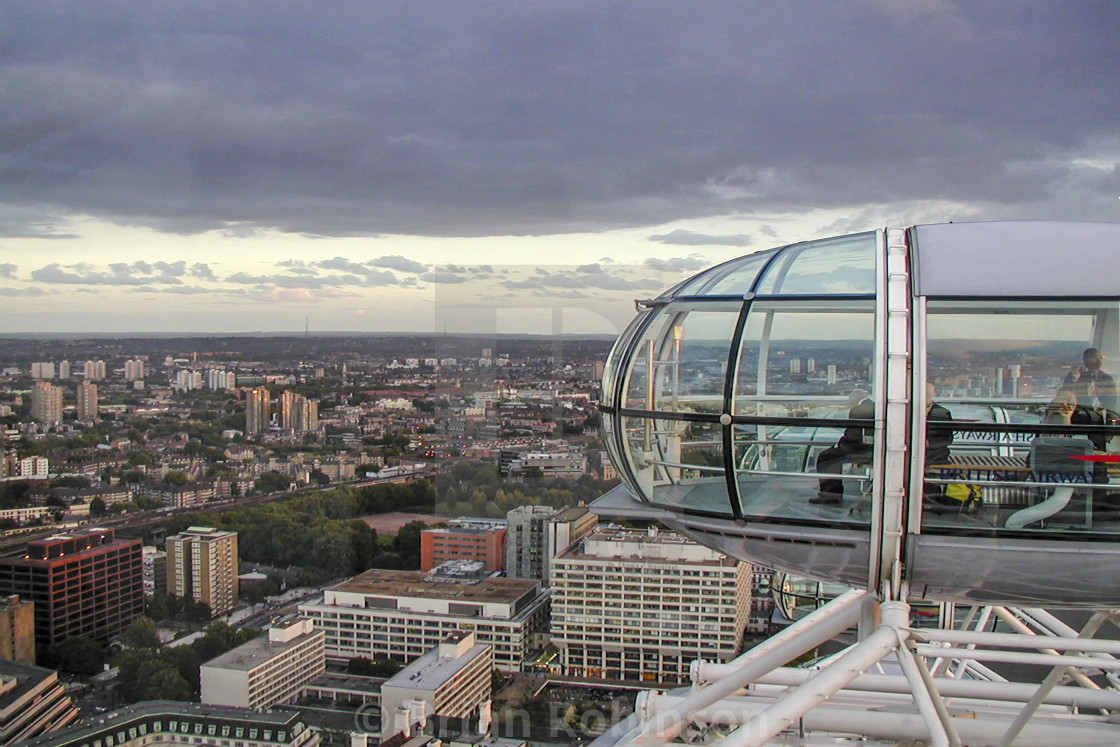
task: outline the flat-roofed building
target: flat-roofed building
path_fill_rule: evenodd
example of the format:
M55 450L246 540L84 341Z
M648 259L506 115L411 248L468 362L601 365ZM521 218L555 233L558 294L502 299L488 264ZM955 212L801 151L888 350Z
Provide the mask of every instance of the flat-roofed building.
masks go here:
M215 617L225 614L233 610L238 601L238 579L239 561L237 533L206 527L190 527L182 533L166 538L167 591L174 596L189 598L207 605Z
M15 594L34 603L36 646L40 659L50 652L52 646L71 636L87 635L103 643L122 632L137 617L142 614L144 608L142 546L141 539L117 539L112 528L88 527L81 530L29 542L23 553L13 557L0 558L0 594Z
M487 571L494 572L504 570L504 547L507 529L506 520L457 519L450 522L448 527L423 530L420 535L421 545L421 570L426 572L449 560L477 560L483 563Z
M19 747L142 747L146 745L185 745L215 747L318 747L320 740L318 734L304 723L302 714L292 711L272 711L169 701L148 701L83 720L78 724L24 743Z
M300 612L314 619L316 628L325 631L327 657L338 661L356 657L414 660L439 644L448 634L461 629L476 631L478 642L492 646L494 667L507 672L519 672L523 662L542 646L547 627L548 594L537 581L490 577L479 580L416 572L373 569L326 590L322 601L300 605Z
M596 528L598 521L585 505L558 510L542 506L525 506L514 509L507 514L508 529L506 537L506 572L511 577L536 579L548 584L551 560L556 555L565 551Z
M291 700L299 694L303 687L326 672L326 663L323 632L315 630L311 619L292 618L271 625L266 635L249 641L203 664L200 669L202 703L208 704L260 708L264 708Z
M381 735L383 739L408 730L417 723L423 725L431 716L464 720L478 720L478 733L485 733L489 724L492 693L492 658L490 645L478 643L475 632L457 631L450 634L433 649L414 661L382 685L380 706L382 715Z
M55 671L20 662L0 660L0 746L24 741L62 728L76 721L79 715Z
M751 565L727 557L675 533L608 526L598 529L573 548L553 559L552 580L552 642L560 651L563 670L566 675L614 679L646 680L669 683L687 681L692 659L728 661L739 653L750 609Z

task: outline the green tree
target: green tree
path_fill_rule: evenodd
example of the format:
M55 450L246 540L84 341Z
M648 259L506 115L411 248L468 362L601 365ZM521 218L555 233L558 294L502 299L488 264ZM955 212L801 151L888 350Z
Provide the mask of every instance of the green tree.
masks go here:
M155 623L152 619L146 616L137 617L128 627L121 636L121 642L130 648L158 648L162 645L158 635Z
M275 471L267 471L260 476L254 483L254 489L260 493L271 493L287 489L291 482L290 478Z
M62 671L73 674L93 675L104 670L105 655L102 645L87 635L70 636L54 646L52 653L55 665Z
M56 479L52 481L51 486L55 488L70 488L81 489L88 488L91 484L89 479L83 476L77 475L68 475Z
M91 517L97 517L105 515L107 512L107 506L104 500L100 497L95 497L90 501L89 512Z
M190 479L186 473L178 470L171 470L163 477L163 482L168 485L180 486L189 483Z

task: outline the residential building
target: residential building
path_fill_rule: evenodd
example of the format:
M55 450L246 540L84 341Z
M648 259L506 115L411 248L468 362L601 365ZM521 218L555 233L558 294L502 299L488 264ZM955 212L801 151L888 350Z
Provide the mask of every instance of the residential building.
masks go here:
M506 539L506 572L510 577L535 579L548 584L552 557L567 550L597 527L597 518L585 505L558 510L542 506L522 506L507 513L508 529Z
M17 467L16 471L19 477L26 479L45 479L49 477L49 467L50 465L48 457L27 457L20 459L17 463Z
M143 546L143 581L145 595L150 596L158 594L168 594L167 552L158 550L155 546Z
M93 420L98 418L99 412L99 399L98 386L90 381L84 380L78 384L77 393L77 416L79 420Z
M63 403L63 392L62 388L43 381L37 381L32 389L31 418L39 422L49 424L54 424L62 421Z
M207 502L217 497L217 486L212 482L197 482L180 485L168 485L158 484L145 486L142 492L168 506L176 508L183 508Z
M542 579L544 583L549 583L552 559L570 549L598 528L598 517L589 510L585 504L560 510L550 518L547 524L547 538L546 551L543 557Z
M124 368L124 378L128 381L133 381L145 379L145 361L142 359L133 359L125 361Z
M34 608L33 602L21 599L17 594L0 600L0 659L4 659L34 665L36 658Z
M751 565L737 561L674 533L609 526L598 529L575 546L552 560L552 642L560 651L561 666L565 675L675 683L687 681L691 660L729 661L739 653L750 609Z
M281 409L281 428L292 433L302 433L318 430L318 402L307 398L291 391L283 391L280 399Z
M64 360L58 364L58 378L62 380L67 380L71 377L72 371L72 367L70 361Z
M220 369L215 369L211 368L206 370L204 374L204 384L207 389L218 390L232 389L236 388L237 378L235 373Z
M504 546L507 528L505 520L457 519L449 522L448 527L421 531L421 570L426 572L449 560L477 560L483 563L487 571L494 572L504 570Z
M16 661L0 661L0 745L9 745L56 731L78 720L79 714L55 671Z
M266 635L249 641L205 663L200 667L202 703L255 708L265 708L294 699L306 685L326 672L325 639L324 632L315 630L311 619L293 617L270 626Z
M32 362L30 369L31 375L34 379L41 380L49 380L55 378L55 364L52 362Z
M102 360L87 360L83 366L83 373L84 379L88 381L101 380L106 379L106 363Z
M577 478L587 473L587 458L579 451L574 449L565 451L551 452L528 452L522 453L509 464L508 474L512 476L523 477L527 475L535 475L546 479Z
M325 631L327 658L344 661L352 657L387 658L411 661L423 655L453 631L463 629L476 631L479 642L492 646L494 667L507 672L519 672L523 662L542 646L547 627L547 594L537 581L492 577L479 580L417 572L373 569L326 590L322 601L300 605L299 611L313 619L316 627Z
M302 715L293 711L272 711L169 701L147 701L85 720L76 725L25 743L21 747L141 747L147 745L190 745L198 747L318 747L320 740L318 734L304 723Z
M262 386L246 390L246 433L252 435L267 432L270 422L270 395L268 389Z
M208 527L194 526L177 535L168 537L166 541L167 563L167 588L170 595L189 598L208 605L214 618L232 611L236 605L238 597L237 579L239 567L237 533Z
M478 720L477 733L486 733L489 724L492 693L492 654L490 645L478 643L476 632L456 631L449 634L433 649L414 661L382 685L380 707L382 716L381 733L382 739L425 725L430 717Z
M87 635L103 643L120 633L144 610L142 540L116 538L113 528L86 527L79 530L29 542L23 554L0 558L0 593L18 596L34 602L36 646L40 659L57 643L70 636Z

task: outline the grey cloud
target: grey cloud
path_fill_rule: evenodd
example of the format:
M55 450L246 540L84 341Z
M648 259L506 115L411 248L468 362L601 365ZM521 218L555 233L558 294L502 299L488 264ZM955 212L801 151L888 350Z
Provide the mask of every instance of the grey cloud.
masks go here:
M1100 175L1078 164L1099 159L1115 167L1115 102L1120 99L1120 47L1114 43L1120 8L1116 3L928 2L786 3L778 14L749 3L496 3L292 4L280 15L268 4L201 1L189 22L167 2L94 6L77 15L66 2L0 4L5 52L3 60L5 153L0 172L9 211L0 216L0 235L58 237L69 235L58 216L85 215L182 234L213 230L244 237L272 228L314 236L364 236L394 233L452 236L598 231L724 214L797 213L824 208L949 201L970 206L978 217L1034 216L1117 219L1117 194ZM419 274L423 267L375 267Z
M460 274L441 270L437 270L420 275L418 280L439 284L459 284L469 282L471 279Z
M30 273L32 279L38 282L77 285L110 285L139 286L153 283L166 284L180 284L181 280L177 277L167 275L151 276L138 276L130 273L139 270L135 266L124 263L113 263L109 265L110 273L97 271L88 263L80 263L64 266L57 263L52 263Z
M309 276L275 275L253 275L242 271L226 277L226 282L242 285L269 286L292 289L318 289L330 287L353 286L358 286L366 284L363 278L353 275Z
M426 271L427 265L418 262L399 255L386 255L370 261L371 266L397 270L403 272L418 274Z
M189 276L203 280L214 281L218 280L217 276L207 263L195 263L189 268Z
M666 272L694 272L706 268L714 263L702 258L694 257L663 259L655 258L650 257L645 260L645 266L657 271Z
M10 263L2 263L0 266L0 278L14 278L18 269L17 265Z
M44 295L46 291L38 287L18 288L6 288L0 287L0 296L12 297L23 296L35 296Z
M682 229L677 229L666 234L650 235L650 240L666 244L693 246L711 245L734 246L747 246L754 242L751 236L743 234L718 236L704 234Z

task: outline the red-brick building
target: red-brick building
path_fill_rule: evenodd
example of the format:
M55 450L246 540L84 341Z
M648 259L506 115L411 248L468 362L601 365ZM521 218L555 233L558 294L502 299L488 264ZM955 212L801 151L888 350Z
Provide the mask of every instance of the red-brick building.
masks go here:
M483 562L487 571L494 572L504 570L504 546L508 524L503 520L469 519L458 519L450 522L447 528L429 529L421 532L421 570L425 572L449 560L475 560Z
M0 559L0 594L18 594L21 599L34 602L36 648L40 657L48 654L52 646L71 636L86 635L103 642L121 633L144 610L142 543L141 539L117 539L113 529L85 528L78 531L29 542L23 554Z

